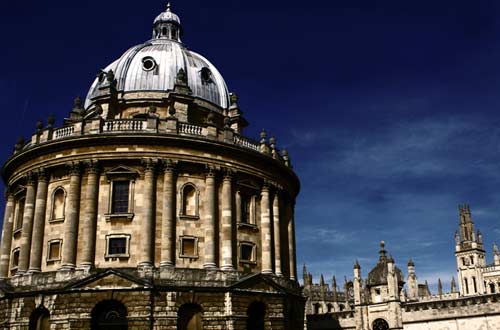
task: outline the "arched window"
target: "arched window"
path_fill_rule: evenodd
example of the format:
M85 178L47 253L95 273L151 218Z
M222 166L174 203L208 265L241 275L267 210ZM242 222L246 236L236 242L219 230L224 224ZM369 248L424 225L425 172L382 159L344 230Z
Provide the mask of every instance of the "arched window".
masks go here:
M477 293L477 285L476 278L474 277L472 277L473 285L474 289L474 293Z
M469 288L468 279L466 278L464 278L465 290L466 294L469 294Z
M264 303L255 301L257 302L252 302L249 306L247 310L247 330L265 330L265 321L266 307Z
M202 307L196 304L189 303L183 305L179 308L177 322L177 330L203 330L202 312Z
M52 195L52 209L50 221L63 221L65 216L65 206L66 194L65 190L61 187L57 187L54 191Z
M332 313L334 310L333 309L333 305L332 304L329 304L328 303L327 308L328 313Z
M342 311L346 308L345 307L343 304L339 304L339 310Z
M388 330L389 328L388 322L383 319L376 319L373 323L373 330Z
M125 306L121 302L114 300L104 300L97 304L93 309L91 313L91 330L128 330L127 311Z
M168 28L164 27L162 29L162 35L165 36L167 35L167 29Z
M50 321L50 314L48 310L44 307L43 306L36 308L32 313L29 320L29 330L49 330L50 328L49 319Z
M315 304L314 305L314 314L322 314L322 311L321 304L317 303Z
M495 288L495 284L494 283L490 283L489 286L490 290L490 294L491 292L492 294L496 292Z
M191 183L186 183L181 190L181 212L180 216L188 218L198 218L199 214L198 207L198 199L199 195L196 186Z
M19 198L16 205L15 212L14 230L18 230L22 228L23 222L24 211L25 205L25 198L24 196L20 198Z

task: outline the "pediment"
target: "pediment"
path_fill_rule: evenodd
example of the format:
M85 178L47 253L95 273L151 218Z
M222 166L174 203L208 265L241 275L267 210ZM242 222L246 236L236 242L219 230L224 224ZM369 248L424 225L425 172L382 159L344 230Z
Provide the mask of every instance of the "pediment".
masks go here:
M286 289L281 286L270 278L269 278L264 275L257 273L258 274L253 274L243 278L232 286L232 290L255 291L270 293L285 293Z
M104 289L142 288L150 286L148 282L129 274L115 270L109 270L94 274L70 284L67 288L70 289Z
M130 178L135 178L139 176L139 172L136 170L132 168L122 165L115 167L106 172L106 176L109 178L123 177Z

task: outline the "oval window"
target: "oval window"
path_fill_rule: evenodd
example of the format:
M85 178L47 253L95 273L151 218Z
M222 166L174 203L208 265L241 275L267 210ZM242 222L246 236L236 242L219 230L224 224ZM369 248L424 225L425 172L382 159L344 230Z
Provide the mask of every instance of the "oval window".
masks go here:
M212 74L209 68L205 67L203 67L200 72L201 78L204 83L208 83L212 81Z
M156 66L156 64L155 60L151 57L146 57L142 59L143 68L145 71L149 71L153 70Z

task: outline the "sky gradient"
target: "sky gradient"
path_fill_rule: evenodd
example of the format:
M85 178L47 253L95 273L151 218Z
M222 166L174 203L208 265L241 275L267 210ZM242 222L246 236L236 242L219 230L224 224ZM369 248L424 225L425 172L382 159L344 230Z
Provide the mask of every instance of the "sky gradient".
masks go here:
M482 230L490 263L492 243L500 238L500 63L500 4L496 1L303 1L288 0L262 1L183 0L172 2L173 11L180 16L184 30L183 42L190 48L208 58L222 73L230 90L239 95L239 103L250 125L245 135L256 138L263 127L277 137L278 147L287 147L303 187L296 205L296 231L298 269L305 262L317 282L320 272L330 279L332 275L352 277L352 264L358 258L364 277L376 263L379 240L385 240L387 248L405 274L408 258L414 258L419 281L428 280L434 289L439 276L448 290L451 276L456 276L453 234L458 225L458 203L469 203L476 226ZM0 84L1 131L0 161L8 159L18 135L27 138L34 132L36 121L54 113L59 127L72 108L72 99L78 95L84 97L97 72L117 58L127 49L150 38L152 21L166 7L162 1L79 1L48 1L0 2L0 35L2 42ZM3 195L0 211L3 215Z

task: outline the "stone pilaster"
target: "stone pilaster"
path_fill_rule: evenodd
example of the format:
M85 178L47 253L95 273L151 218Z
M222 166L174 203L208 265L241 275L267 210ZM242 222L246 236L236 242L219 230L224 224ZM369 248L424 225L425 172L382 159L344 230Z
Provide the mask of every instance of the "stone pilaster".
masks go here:
M290 278L292 280L296 280L297 278L296 260L295 247L295 238L294 215L294 201L290 201L289 206L288 232L288 241L289 246L288 248L289 254L289 258Z
M261 272L264 274L273 274L272 263L272 233L271 228L270 209L270 205L269 188L267 183L264 183L261 192L261 256L262 268Z
M208 172L206 175L206 186L205 190L206 206L206 213L204 227L205 225L205 252L204 254L205 258L203 267L207 269L212 269L216 268L215 248L217 228L216 227L216 221L217 217L216 210L217 192L215 180L215 169L211 167L208 167Z
M7 203L6 204L3 222L2 233L2 240L0 246L0 278L4 278L8 277L8 272L10 261L12 240L13 222L15 203L14 197L12 193L7 189L6 194Z
M33 225L33 230L31 246L31 257L29 267L29 272L37 272L41 271L43 243L45 224L45 219L48 190L48 176L43 168L38 171L38 180Z
M274 193L273 206L273 213L274 235L274 240L275 274L278 276L282 276L281 253L281 249L280 216L280 197L278 192Z
M18 270L19 273L23 273L28 270L31 248L32 235L33 227L33 223L35 200L35 180L34 175L31 171L27 176L25 209L24 207L23 222L21 235L20 252Z
M176 188L175 165L171 160L165 160L164 165L163 200L162 225L161 231L162 233L162 238L160 267L165 267L174 266L176 258L176 200L175 202L176 194Z
M99 187L100 169L98 161L91 160L87 165L87 181L84 205L85 205L82 231L82 240L87 243L83 246L82 257L79 267L83 269L90 269L94 267L95 259L96 235L97 225L98 203Z
M61 269L66 270L73 270L76 265L78 231L80 204L81 180L81 166L80 162L74 162L68 165L68 170L70 178L70 184L67 199L66 215L64 231L64 236L62 246L62 258Z
M230 170L226 170L224 176L222 184L222 231L221 235L222 253L222 264L221 269L227 271L234 270L233 253L233 243L232 239L233 233L233 226L232 197L232 174Z
M144 173L143 218L143 223L141 237L141 247L138 267L143 268L149 268L154 266L154 243L155 221L155 170L156 162L150 158L143 161L143 165L145 169Z

